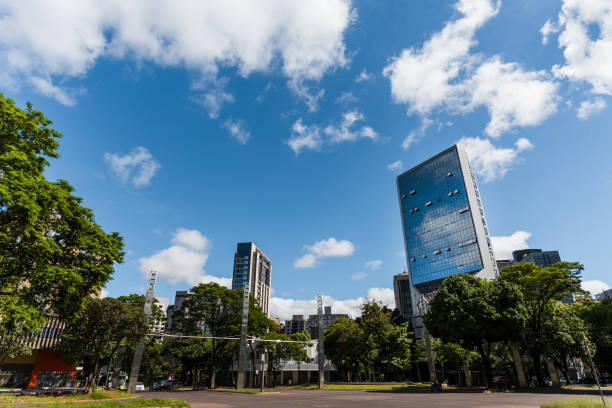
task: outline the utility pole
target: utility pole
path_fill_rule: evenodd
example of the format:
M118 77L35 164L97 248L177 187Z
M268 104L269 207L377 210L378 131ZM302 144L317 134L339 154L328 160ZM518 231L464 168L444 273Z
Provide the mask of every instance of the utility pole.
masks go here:
M608 406L607 405L602 392L601 389L599 380L597 372L595 366L593 362L591 353L586 336L584 332L582 332L582 334L589 357L590 362L591 364L591 368L595 377L604 407Z
M130 374L127 393L135 393L135 386L137 382L143 355L145 342L145 337L143 337L137 345L135 349L133 362ZM151 312L152 305L154 298L154 290L156 282L156 271L151 271L150 277L145 299L144 310L147 322L148 322Z
M245 375L249 364L248 360L247 337L248 320L249 310L249 285L248 281L244 283L243 296L242 316L239 351L237 380L236 383L236 388L240 389L244 388L245 382Z
M324 389L325 361L323 338L323 306L322 295L318 294L317 296L318 314L318 357L319 379L319 389Z

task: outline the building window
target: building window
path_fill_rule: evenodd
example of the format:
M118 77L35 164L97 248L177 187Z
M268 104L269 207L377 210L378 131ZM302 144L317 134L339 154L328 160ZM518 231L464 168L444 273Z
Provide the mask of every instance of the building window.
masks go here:
M459 214L462 214L469 211L469 207L465 207L459 210Z
M415 257L412 257L411 260L411 262L415 262L416 261Z
M450 252L451 250L450 246L449 248L448 246L446 249L447 252Z
M407 198L407 195L406 194L402 194L402 198L405 199Z
M438 255L441 254L441 250L435 250L434 253L434 255Z
M427 256L428 255L424 254L422 256L423 259L427 258Z
M432 201L428 201L426 204L426 206L431 206L432 205Z
M410 212L411 214L414 213L414 209L410 209Z
M461 192L457 189L455 189L454 194L458 194Z
M417 212L415 211L419 211L419 207L415 207L414 211Z
M452 191L451 193L450 191L448 194L449 197L452 197L453 195Z
M448 172L447 176L450 177L453 175L452 172Z
M416 193L416 189L414 189L409 192L410 195L414 195Z

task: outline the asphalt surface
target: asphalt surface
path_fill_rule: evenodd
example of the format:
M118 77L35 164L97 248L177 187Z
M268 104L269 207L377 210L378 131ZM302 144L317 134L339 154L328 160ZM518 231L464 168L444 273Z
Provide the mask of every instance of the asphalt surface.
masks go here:
M566 393L516 393L486 392L482 393L448 392L437 393L397 392L366 390L362 391L353 390L349 391L339 390L301 390L284 389L274 393L253 394L213 391L184 391L162 392L146 392L141 394L141 398L160 398L179 399L189 402L193 408L219 408L242 407L271 408L325 408L416 407L420 408L435 407L455 407L459 408L480 407L530 407L539 407L542 403L578 396ZM592 393L591 398L597 398Z

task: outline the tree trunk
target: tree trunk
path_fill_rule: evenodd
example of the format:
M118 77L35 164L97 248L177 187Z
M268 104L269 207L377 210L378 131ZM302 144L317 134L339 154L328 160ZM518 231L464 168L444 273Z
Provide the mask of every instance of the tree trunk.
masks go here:
M479 341L477 347L482 359L483 365L485 382L486 387L492 387L492 377L490 361L489 354L485 350L483 345L481 341Z
M546 362L549 375L551 379L552 385L554 387L559 387L560 385L556 369L552 360L547 358Z
M528 386L525 375L523 366L519 349L517 342L511 342L510 345L517 374L518 383L520 387L526 388Z
M467 387L471 387L472 386L471 377L469 366L469 361L468 363L467 361L463 363L463 367L466 384Z
M533 363L534 369L537 379L538 385L542 387L546 386L545 385L544 376L542 371L541 360L541 354L538 349L538 351L534 351L530 352Z
M212 389L216 388L216 371L213 371L210 376L210 388Z
M86 379L85 388L85 390L87 394L91 394L93 392L94 382L96 377L99 370L99 361L97 358L94 364L92 372L90 372Z

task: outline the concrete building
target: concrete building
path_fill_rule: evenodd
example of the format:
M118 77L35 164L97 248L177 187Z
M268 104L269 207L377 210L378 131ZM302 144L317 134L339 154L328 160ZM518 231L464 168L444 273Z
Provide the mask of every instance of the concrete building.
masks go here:
M498 271L501 271L504 267L514 265L516 262L512 260L496 260L497 267Z
M523 249L521 250L513 251L513 256L515 263L522 262L530 262L542 267L547 267L561 261L561 259L558 251L543 251L540 249Z
M440 287L443 280L452 274L469 273L484 279L494 279L499 275L491 243L482 201L474 173L469 164L466 153L460 145L454 145L397 177L397 186L410 283L413 314L413 323L418 334L423 325L421 319L414 317L423 312L427 304Z
M333 323L335 321L342 317L349 318L348 314L333 314L330 306L324 306L323 323L323 331L327 330ZM312 339L318 339L318 314L309 315L308 324L308 330Z
M302 332L308 330L308 320L304 319L304 315L293 315L291 320L285 321L285 328L284 332L287 336L291 336L292 334Z
M271 262L253 242L237 243L237 250L234 257L234 263L232 283L232 289L243 289L245 284L248 283L251 296L257 300L258 304L264 313L269 317L269 303L271 283Z
M612 299L612 289L607 289L609 290L606 290L595 296L597 301L602 301L605 299Z
M167 319L167 312L169 305L169 298L160 297L156 297L157 303L155 303L161 310L163 314L162 319L156 320L154 324L153 331L159 333L164 333L165 331Z
M410 322L412 318L413 313L410 283L410 275L406 272L395 275L393 282L395 298L395 303L404 321Z

